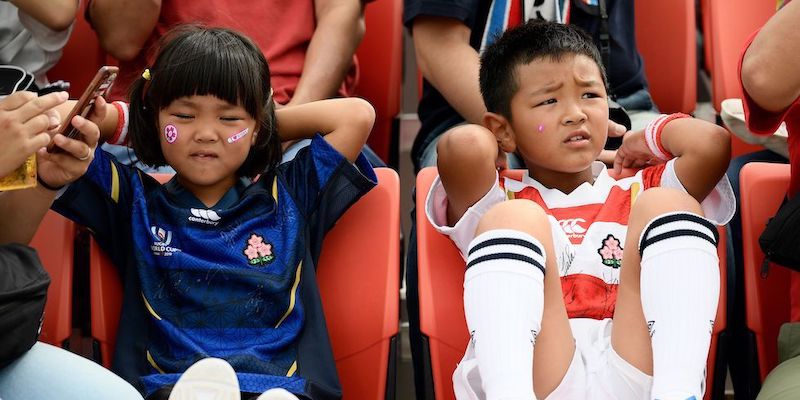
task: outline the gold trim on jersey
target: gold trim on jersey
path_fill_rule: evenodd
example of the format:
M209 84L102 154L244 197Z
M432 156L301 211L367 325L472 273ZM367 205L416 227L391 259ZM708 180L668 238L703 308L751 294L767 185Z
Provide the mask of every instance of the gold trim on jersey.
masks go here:
M289 304L288 308L286 312L278 322L274 328L278 328L281 324L289 315L293 310L295 305L296 299L296 292L300 281L302 266L302 260L297 268L296 272L296 276L290 294Z

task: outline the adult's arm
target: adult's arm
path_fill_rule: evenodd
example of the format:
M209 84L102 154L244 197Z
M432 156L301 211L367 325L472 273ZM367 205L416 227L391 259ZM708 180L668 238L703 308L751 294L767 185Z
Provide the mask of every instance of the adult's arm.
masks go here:
M78 0L8 0L25 13L32 17L54 31L62 31L68 28L72 24L75 19L78 8Z
M759 106L767 111L777 113L783 111L795 101L800 95L800 30L797 25L800 20L800 1L792 1L781 9L767 22L754 39L744 55L741 76L743 86L752 100Z
M136 57L142 50L144 45L155 27L161 11L161 0L91 0L89 4L89 14L92 25L97 33L102 48L118 60L127 61Z
M352 58L365 33L365 26L363 13L365 4L360 0L315 0L315 9L316 27L308 47L301 77L289 104L295 105L333 97L336 95L352 63Z
M459 20L445 17L421 16L414 19L412 33L416 54L417 63L423 75L444 97L455 110L470 123L481 124L486 109L480 93L479 82L479 74L480 60L477 51L471 47L469 42L471 30Z

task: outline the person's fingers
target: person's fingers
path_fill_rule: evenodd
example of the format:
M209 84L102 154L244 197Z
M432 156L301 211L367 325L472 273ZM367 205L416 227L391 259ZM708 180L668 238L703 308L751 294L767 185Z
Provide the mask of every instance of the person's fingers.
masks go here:
M608 136L611 137L620 137L624 135L627 131L626 127L611 120L609 120L608 123Z
M61 117L59 111L54 108L49 110L48 110L44 113L48 116L50 125L48 126L47 130L53 130L59 127L61 123Z
M36 135L30 140L30 144L32 148L38 151L39 149L43 148L49 144L51 140L51 138L49 134L45 132Z
M18 91L8 96L0 102L0 110L7 111L13 111L32 100L37 98L37 94L33 92L27 91Z
M54 136L53 140L58 147L59 147L72 157L79 160L84 161L91 158L93 155L93 150L85 143L79 140L69 138L60 134ZM54 161L58 162L57 157L52 157ZM54 154L54 156L62 155L60 154Z
M51 124L50 116L46 114L40 114L30 119L22 125L22 133L29 139L43 132L47 131Z
M96 123L100 122L106 117L107 111L106 107L108 103L106 101L102 96L96 96L94 106L91 113L88 117L88 119Z
M94 148L99 140L99 129L96 124L91 122L84 118L79 116L75 116L72 121L72 125L82 133L84 141L90 148Z
M17 110L19 112L18 117L21 122L25 122L35 117L44 113L48 110L67 101L68 96L66 92L54 92L31 100L19 107Z

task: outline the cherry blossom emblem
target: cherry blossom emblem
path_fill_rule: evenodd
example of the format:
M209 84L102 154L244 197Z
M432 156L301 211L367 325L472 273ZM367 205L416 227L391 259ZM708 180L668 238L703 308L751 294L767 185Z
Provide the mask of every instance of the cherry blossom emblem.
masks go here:
M617 269L621 266L623 255L623 249L620 245L620 241L612 235L610 233L603 241L603 246L597 250L602 259L602 263L607 266Z
M264 241L263 237L253 233L248 240L246 248L243 251L244 255L248 258L249 264L253 266L262 266L270 263L275 259L272 250L272 245Z

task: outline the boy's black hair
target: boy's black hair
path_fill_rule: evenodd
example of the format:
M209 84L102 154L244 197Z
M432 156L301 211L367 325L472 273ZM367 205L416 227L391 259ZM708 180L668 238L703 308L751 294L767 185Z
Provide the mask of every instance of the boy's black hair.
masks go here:
M257 138L245 161L237 172L237 176L253 177L278 165L281 155L280 141L277 131L274 102L271 95L269 67L265 58L257 46L244 35L232 30L223 28L206 28L195 25L183 25L169 32L162 40L154 63L150 68L150 80L140 77L133 82L130 91L130 112L129 135L132 148L143 163L153 166L162 166L167 164L160 147L159 112L178 98L196 95L211 95L232 104L240 105L256 120Z
M484 102L488 111L500 114L511 120L511 100L518 89L517 67L545 57L559 62L564 56L575 55L584 55L593 60L599 68L604 84L607 88L607 80L600 54L591 37L578 27L552 22L533 20L507 31L485 50L481 57L480 74L480 88Z

